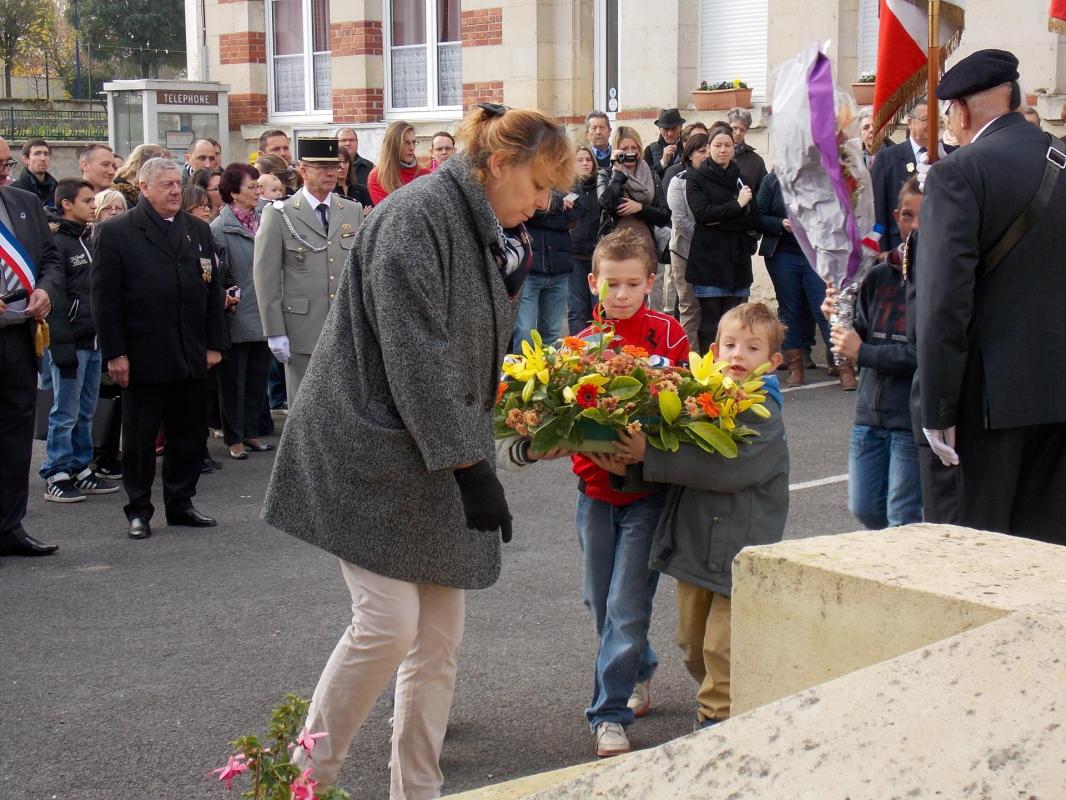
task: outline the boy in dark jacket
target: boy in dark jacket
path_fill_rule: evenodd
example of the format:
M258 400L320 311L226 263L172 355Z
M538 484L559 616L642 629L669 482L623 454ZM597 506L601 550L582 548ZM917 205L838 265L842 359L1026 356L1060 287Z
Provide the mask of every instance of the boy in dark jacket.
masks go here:
M678 640L687 669L699 684L696 728L707 727L730 717L730 617L733 561L743 547L780 542L783 536L789 503L789 457L781 411L781 392L774 370L780 363L784 329L776 317L763 303L747 303L725 312L720 322L714 349L716 357L731 363L726 374L739 383L766 361L771 365L763 378L771 416L765 419L748 410L738 420L759 433L740 447L736 459L727 459L684 443L675 453L648 448L642 432L627 437L620 446L620 459L631 464L626 473L626 489L636 489L646 483L670 484L665 506L652 541L650 567L677 578Z
M91 428L100 388L101 356L96 347L96 335L90 309L90 275L92 259L88 227L94 216L94 189L86 180L72 178L59 181L55 193L55 207L60 214L59 227L54 239L65 273L66 295L54 305L48 319L51 332L49 360L54 391L54 402L49 414L46 457L38 473L46 481L45 500L69 504L84 500L86 494L106 494L118 491L119 485L96 475L90 466L93 456Z
M922 197L916 177L909 179L902 188L894 215L904 242L888 254L887 260L870 271L859 289L853 329L834 326L831 335L834 351L860 367L856 412L849 451L849 510L867 529L879 529L922 521L922 501L918 454L912 430L909 399L916 362L915 352L907 337L905 269L909 233L917 229ZM822 312L831 317L836 305L835 291L829 287Z

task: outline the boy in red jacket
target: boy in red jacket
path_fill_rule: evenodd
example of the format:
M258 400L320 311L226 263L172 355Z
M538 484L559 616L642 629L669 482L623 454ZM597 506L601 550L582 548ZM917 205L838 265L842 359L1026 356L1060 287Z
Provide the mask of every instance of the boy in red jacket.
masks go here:
M651 708L649 684L658 662L647 638L658 573L648 568L651 543L665 500L664 493L629 493L611 489L610 474L625 476L625 466L615 455L583 454L573 456L573 470L579 479L576 525L583 554L583 602L592 614L599 639L593 699L585 714L595 735L597 756L606 757L630 751L625 728ZM593 254L589 285L596 296L604 282L608 287L603 301L604 321L624 343L645 350L653 364L682 364L688 361L689 344L682 326L672 317L649 309L644 302L654 283L655 258L644 239L627 227L601 238ZM580 333L584 337L596 335L595 326Z

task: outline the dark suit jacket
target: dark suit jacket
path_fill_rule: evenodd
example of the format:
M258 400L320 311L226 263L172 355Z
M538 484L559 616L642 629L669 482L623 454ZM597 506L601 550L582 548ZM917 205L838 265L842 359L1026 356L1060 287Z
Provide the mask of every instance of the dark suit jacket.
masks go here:
M916 164L912 145L909 137L902 142L880 150L874 159L871 174L871 183L874 194L876 222L884 226L885 232L880 241L881 250L886 252L895 249L902 241L893 213L897 206L900 189L909 177L915 174Z
M366 208L373 205L368 188L368 178L370 173L374 168L374 162L359 155L350 165L348 176L348 189L347 196L357 201Z
M224 350L226 339L222 282L209 225L181 211L166 235L144 198L133 210L101 225L94 239L94 266L91 284L92 312L104 361L126 354L130 362L130 384L149 384L206 377L206 350Z
M13 226L12 233L24 248L36 270L35 287L46 290L53 307L65 306L64 271L47 220L46 213L37 195L11 186L0 187L0 201L4 204ZM27 330L32 330L32 326L27 324Z
M917 343L923 426L936 430L958 425L960 435L983 429L1002 429L1066 422L1066 373L1060 367L1066 347L1066 226L1066 177L1060 177L1048 206L1040 220L988 276L983 276L983 257L1031 201L1041 183L1050 138L1013 112L993 122L977 140L934 165L926 181L917 259Z

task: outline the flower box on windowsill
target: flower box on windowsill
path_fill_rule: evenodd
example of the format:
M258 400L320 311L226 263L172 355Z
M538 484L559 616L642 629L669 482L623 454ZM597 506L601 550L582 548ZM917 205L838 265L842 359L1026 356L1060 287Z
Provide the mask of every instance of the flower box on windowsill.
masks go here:
M728 110L736 107L749 108L751 104L752 90L743 88L732 88L716 90L693 90L691 93L694 106L698 111L719 110Z
M875 87L876 83L864 82L852 83L852 94L857 104L861 106L872 105L874 101Z

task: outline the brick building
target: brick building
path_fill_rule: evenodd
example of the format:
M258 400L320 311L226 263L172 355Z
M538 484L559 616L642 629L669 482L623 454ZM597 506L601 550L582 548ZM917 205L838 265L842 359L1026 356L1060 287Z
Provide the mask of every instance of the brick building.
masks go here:
M361 150L374 158L387 121L406 118L424 138L440 128L453 128L469 105L485 100L539 108L575 126L589 108L601 108L649 133L658 107L690 104L689 92L703 79L714 81L741 77L753 86L756 107L769 101L775 67L815 40L830 40L839 84L846 86L876 65L877 0L658 0L654 3L616 0L186 0L189 78L230 84L230 153L250 152L261 131L275 126L299 133L331 133L344 124L360 130ZM958 57L981 47L1005 47L1020 55L1023 87L1066 91L1066 37L1046 32L1045 3L998 0L969 0L967 30ZM1042 103L1048 117L1058 117L1061 104ZM687 117L718 118L715 112Z

